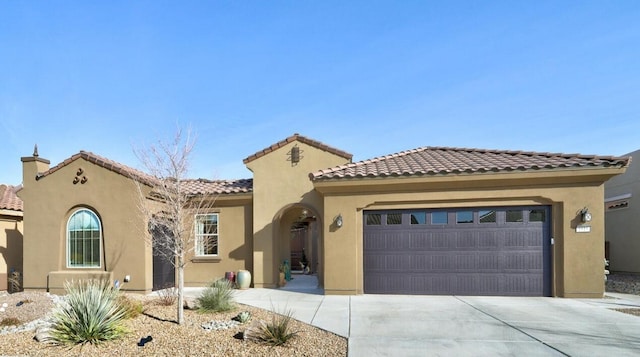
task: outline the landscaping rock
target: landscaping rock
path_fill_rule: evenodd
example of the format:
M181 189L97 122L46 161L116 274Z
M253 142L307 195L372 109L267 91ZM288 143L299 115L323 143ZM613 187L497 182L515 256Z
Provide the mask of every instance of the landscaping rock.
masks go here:
M610 273L608 276L605 287L607 292L614 292L632 294L636 295L640 295L640 274L624 273Z
M226 321L216 321L214 320L201 325L203 329L207 331L218 330L224 330L236 327L237 326L241 324L237 321L232 320Z
M185 309L193 310L197 310L199 307L198 303L196 298L186 297L184 299L184 303L183 305Z

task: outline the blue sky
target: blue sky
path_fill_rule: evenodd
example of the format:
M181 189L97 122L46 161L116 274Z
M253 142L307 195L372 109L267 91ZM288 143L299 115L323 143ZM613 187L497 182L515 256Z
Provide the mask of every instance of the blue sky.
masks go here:
M30 156L37 142L41 156L56 164L83 149L140 169L132 148L171 137L177 125L192 127L198 137L190 176L218 179L252 177L242 163L242 159L296 132L354 154L356 161L423 146L444 146L610 155L621 155L640 148L640 1L377 1L129 1L5 1L0 3L0 183L18 184L22 181L20 156Z

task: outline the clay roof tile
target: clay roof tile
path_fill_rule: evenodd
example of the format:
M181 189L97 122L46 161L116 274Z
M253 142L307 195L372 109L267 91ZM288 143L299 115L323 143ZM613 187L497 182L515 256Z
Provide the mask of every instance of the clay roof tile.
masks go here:
M21 186L13 186L1 184L0 187L0 209L4 210L17 211L23 211L23 202L17 195L17 191L20 190Z
M310 178L315 181L337 179L354 178L400 176L411 176L484 172L519 171L576 167L595 167L628 166L631 157L618 157L575 154L543 153L516 151L477 149L467 148L423 147L397 153L317 171L310 174Z
M87 151L81 151L43 173L38 177L41 179L59 170L63 167L67 166L78 159L82 158L97 165L116 173L150 186L159 184L156 178L141 171ZM188 179L183 181L190 194L222 194L245 193L252 192L253 183L252 179L224 180Z
M315 147L319 149L345 158L351 161L352 154L346 152L336 148L327 145L321 142L308 138L297 133L296 133L291 136L272 145L249 156L243 160L243 164L247 164L259 158L284 146L294 141L299 141L308 145Z

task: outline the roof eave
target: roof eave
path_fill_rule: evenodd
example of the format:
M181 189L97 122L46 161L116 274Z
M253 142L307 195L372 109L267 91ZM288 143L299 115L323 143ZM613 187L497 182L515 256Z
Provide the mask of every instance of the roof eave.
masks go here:
M120 163L113 162L123 168L122 170L117 167L112 163L104 161L104 159L93 153L82 150L81 151L64 160L48 170L42 173L38 173L37 180L43 179L66 166L70 165L79 159L82 159L87 162L100 167L137 182L149 187L153 187L154 183L148 178L143 177L135 172L136 170ZM132 170L129 172L126 170Z
M369 177L350 177L315 179L311 179L314 186L319 192L330 192L335 189L344 188L365 187L384 185L403 185L423 183L474 182L509 180L525 180L554 179L560 181L591 182L603 182L616 175L623 174L628 166L611 166L609 167L579 167L544 169L517 170L490 172L465 172L442 174L444 173L420 175L396 175Z
M321 142L306 137L296 133L272 145L249 156L242 161L245 165L250 163L255 160L281 148L290 143L297 141L344 158L350 160L352 159L353 155L345 151L332 147Z
M219 194L216 200L224 201L243 200L252 201L253 199L253 194L252 192L249 192L245 193L223 193Z
M0 216L6 216L23 217L23 211L7 209L0 209Z

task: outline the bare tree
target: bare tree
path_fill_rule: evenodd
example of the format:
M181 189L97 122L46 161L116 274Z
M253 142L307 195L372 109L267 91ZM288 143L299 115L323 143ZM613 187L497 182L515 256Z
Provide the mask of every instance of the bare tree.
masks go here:
M192 189L186 176L189 170L190 159L196 140L192 137L190 129L185 132L179 128L171 141L165 142L161 141L144 149L134 149L136 155L150 176L145 183L138 183L138 190L140 198L139 208L142 215L148 224L149 234L144 234L148 245L161 247L156 252L172 263L177 275L177 323L181 325L184 321L184 269L188 262L189 255L195 251L197 244L196 240L195 219L201 214L208 213L215 201L215 195L209 195L205 192L197 192ZM217 245L217 241L207 243Z

